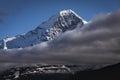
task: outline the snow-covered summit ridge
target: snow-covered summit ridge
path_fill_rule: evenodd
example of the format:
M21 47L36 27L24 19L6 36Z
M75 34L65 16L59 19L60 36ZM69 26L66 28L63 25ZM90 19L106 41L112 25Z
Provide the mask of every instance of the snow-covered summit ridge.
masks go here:
M87 22L88 21L86 21L81 17L72 10L70 9L67 10L64 10L60 11L60 16L65 16L70 14L74 14L75 15L83 21L85 25Z
M13 37L6 38L0 41L0 49L7 49L18 48L22 48L32 46L40 43L46 41L52 40L56 37L65 32L65 31L72 30L77 27L78 23L80 28L85 24L86 24L86 21L79 16L73 11L70 9L67 10L60 11L59 13L58 13L49 18L48 20L44 22L33 30L30 31L23 35L20 35Z

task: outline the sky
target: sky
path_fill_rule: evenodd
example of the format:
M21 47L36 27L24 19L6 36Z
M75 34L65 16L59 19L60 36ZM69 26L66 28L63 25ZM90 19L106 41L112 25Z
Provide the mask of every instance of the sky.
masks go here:
M119 9L120 7L120 0L86 0L0 0L0 39L7 38L5 37L10 37L14 36L18 34L23 34L29 31L34 29L44 21L48 20L49 18L50 17L55 14L62 10L68 9L72 9L74 11L83 18L87 21L89 21L95 16L102 13L107 13L115 11Z

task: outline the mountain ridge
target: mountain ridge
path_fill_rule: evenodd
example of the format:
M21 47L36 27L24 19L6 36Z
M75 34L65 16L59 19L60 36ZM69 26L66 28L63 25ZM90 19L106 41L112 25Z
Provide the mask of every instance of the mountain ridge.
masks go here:
M77 27L78 23L79 24L81 28L84 24L88 23L86 21L79 16L73 11L70 9L66 10L63 10L49 18L48 21L44 22L33 30L30 31L23 35L18 35L14 37L6 38L0 41L0 49L8 49L19 48L23 48L35 45L40 43L43 42L47 41L52 40L56 37L60 35L60 34L66 32L64 31L72 30Z
M15 80L40 80L38 79L45 80L62 80L60 79L65 80L119 80L120 78L119 73L120 75L120 63L117 63L115 64L103 66L100 69L100 67L95 69L94 67L94 69L88 68L87 67L83 69L82 66L78 65L38 65L22 67L17 67L9 69L5 71L0 74L0 79L3 80L8 80L6 79ZM82 67L82 71L81 69Z

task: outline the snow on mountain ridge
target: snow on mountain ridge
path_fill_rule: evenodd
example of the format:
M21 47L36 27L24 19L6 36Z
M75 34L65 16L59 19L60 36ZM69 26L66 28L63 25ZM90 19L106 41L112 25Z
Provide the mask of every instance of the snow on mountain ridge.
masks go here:
M58 13L49 18L48 21L44 22L35 29L30 31L27 33L23 35L21 35L14 37L7 38L0 41L0 49L7 49L18 48L22 48L35 45L45 41L51 40L53 39L62 33L68 30L72 30L72 29L76 28L76 27L79 23L81 28L86 22L85 20L84 20L80 17L73 11L69 9L70 10L65 10L61 11Z
M70 9L66 10L64 10L60 11L60 15L63 16L71 14L74 14L75 15L83 21L85 25L87 22L88 21L86 21L73 11Z

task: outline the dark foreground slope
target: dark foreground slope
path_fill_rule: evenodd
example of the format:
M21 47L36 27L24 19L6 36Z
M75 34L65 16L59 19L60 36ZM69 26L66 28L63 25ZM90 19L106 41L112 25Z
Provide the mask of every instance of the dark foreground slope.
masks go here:
M68 80L120 80L120 62L119 64L108 66L101 69L95 70L83 71L79 71Z
M29 74L21 75L17 78L14 78L10 77L12 78L8 80L120 80L120 64L116 64L114 65L108 66L97 70L93 70L79 71L75 73L37 73ZM5 71L1 76L0 74L0 80L6 80L5 77L2 77L8 74L13 74L9 72L9 69L6 73Z

